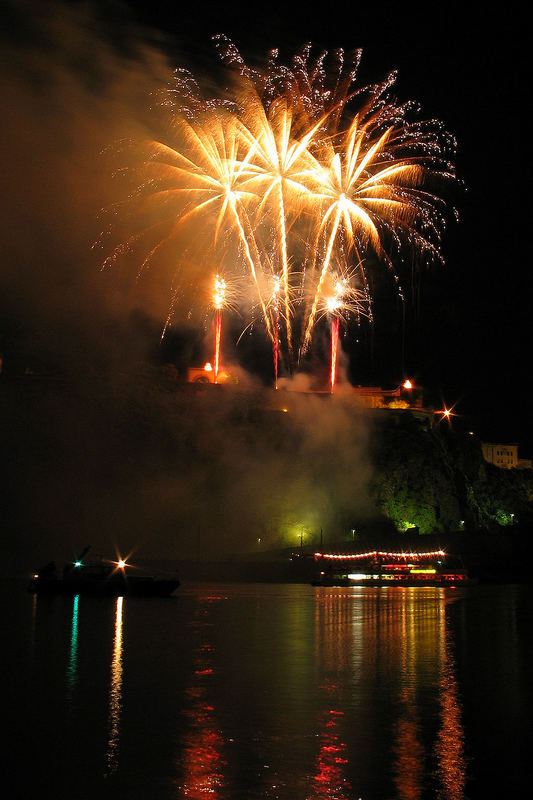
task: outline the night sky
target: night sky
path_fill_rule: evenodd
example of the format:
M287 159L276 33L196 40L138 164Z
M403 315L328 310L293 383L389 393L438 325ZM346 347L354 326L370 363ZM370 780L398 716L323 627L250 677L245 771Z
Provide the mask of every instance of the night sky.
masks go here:
M529 213L525 190L528 169L526 23L514 3L478 15L461 4L322 4L314 11L310 4L194 3L138 2L2 2L2 90L6 120L2 150L7 184L3 197L2 240L7 249L2 258L2 346L7 370L16 353L46 351L45 363L56 343L58 358L78 358L73 342L89 349L95 344L83 329L124 305L135 306L139 299L131 293L125 301L102 273L91 245L98 230L97 211L114 197L100 152L118 136L140 134L144 123L136 113L152 89L164 83L170 66L185 65L206 82L220 74L210 36L221 31L234 40L248 60L260 62L271 47L280 47L282 61L308 40L320 48L363 48L361 82L379 79L393 69L400 70L395 93L401 100L416 99L425 118L439 117L458 140L457 170L466 188L454 197L461 221L450 224L442 244L446 262L416 277L417 304L409 309L403 365L395 341L370 379L393 383L409 373L463 417L462 423L488 439L520 442L522 456L533 456L533 426L529 411L528 377L530 348ZM161 300L151 298L143 310L154 323L147 334L156 336ZM117 358L132 357L135 339L114 337ZM387 324L376 318L377 353L387 351ZM351 367L351 380L358 383L357 368ZM139 360L147 343L139 344Z

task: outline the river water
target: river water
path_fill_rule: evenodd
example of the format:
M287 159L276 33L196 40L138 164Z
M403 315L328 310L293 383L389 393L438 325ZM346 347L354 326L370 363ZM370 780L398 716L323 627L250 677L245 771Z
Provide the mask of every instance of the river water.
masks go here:
M210 798L224 800L267 798L361 800L440 798L450 800L519 796L530 767L533 657L533 598L525 586L478 586L459 589L417 588L314 588L305 584L184 584L171 599L34 597L20 587L4 601L5 632L3 724L9 736L6 776L15 777L15 797L54 796L57 800L106 797L131 799Z

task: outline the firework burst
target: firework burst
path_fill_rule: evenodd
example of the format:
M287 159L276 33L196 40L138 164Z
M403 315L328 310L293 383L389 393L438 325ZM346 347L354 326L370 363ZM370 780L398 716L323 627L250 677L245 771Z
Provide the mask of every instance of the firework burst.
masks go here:
M409 120L416 110L412 103L399 104L391 93L397 75L391 73L381 83L357 88L356 81L361 55L359 49L346 58L342 49L313 58L311 45L305 45L286 66L280 63L278 51L271 51L264 70L250 69L230 39L221 35L214 39L222 61L236 76L233 91L221 98L205 98L191 73L179 69L160 104L171 113L166 139L147 144L140 190L130 199L156 215L157 220L119 245L105 263L111 263L144 240L156 239L141 261L140 274L162 250L171 250L180 276L184 242L193 238L198 249L198 272L209 272L232 252L233 271L252 288L263 324L272 342L276 386L282 329L289 368L297 345L299 357L309 348L317 321L327 313L335 330L335 362L340 320L350 314L370 317L370 300L364 263L370 252L389 267L401 295L398 268L406 249L416 252L421 260L438 260L447 207L439 194L455 177L453 166L454 140L437 121ZM360 269L362 289L350 288L350 274ZM176 308L174 291L168 323ZM209 235L197 236L199 228Z

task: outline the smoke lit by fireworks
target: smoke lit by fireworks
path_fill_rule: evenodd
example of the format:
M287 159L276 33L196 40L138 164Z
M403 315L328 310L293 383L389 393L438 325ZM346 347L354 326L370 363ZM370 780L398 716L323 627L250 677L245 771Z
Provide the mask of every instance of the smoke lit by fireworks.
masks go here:
M281 349L289 368L308 351L316 324L327 314L332 326L331 383L334 387L339 322L349 314L372 316L365 262L370 252L389 267L401 295L398 269L407 249L425 263L441 258L440 245L446 210L441 191L456 178L452 162L456 143L437 120L419 121L413 103L398 103L391 93L396 77L393 72L381 83L356 88L360 50L348 58L338 49L329 61L327 51L312 60L310 44L295 55L290 66L279 63L277 50L271 52L264 70L249 68L232 42L224 36L216 36L215 43L223 63L233 74L232 88L221 97L205 97L191 73L177 69L172 84L160 99L171 119L164 139L145 145L140 187L129 199L130 204L150 214L150 223L116 248L104 264L111 264L129 250L143 249L140 271L168 250L176 267L168 324L185 294L182 277L194 255L196 277L187 281L194 287L216 265L223 265L241 285L243 298L249 286L259 316L272 343L275 385ZM215 298L217 337L214 368L217 378L220 338L220 306Z

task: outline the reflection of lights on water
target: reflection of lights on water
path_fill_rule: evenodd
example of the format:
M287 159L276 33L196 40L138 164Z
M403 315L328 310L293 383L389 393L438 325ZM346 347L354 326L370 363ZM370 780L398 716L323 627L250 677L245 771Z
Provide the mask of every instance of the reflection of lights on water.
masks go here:
M118 753L122 696L122 621L123 597L121 596L116 599L115 634L111 670L109 701L109 733L107 753L107 775L114 773L118 766Z
M344 737L346 724L341 699L343 682L328 677L318 685L321 707L316 734L318 741L318 748L315 766L311 781L311 791L305 796L326 800L333 798L337 800L349 800L354 797L354 791L346 774L348 766L348 749ZM315 605L315 626L319 643L315 651L319 662L317 666L329 675L334 675L337 670L341 671L350 669L347 658L351 653L351 649L339 648L338 630L347 621L349 631L352 627L343 614L351 612L351 606L346 605L339 594Z
M390 768L394 791L381 796L393 796L401 800L420 800L431 784L440 800L463 800L465 784L464 734L451 638L446 627L446 611L449 598L447 589L402 588L385 595L379 590L362 587L357 590L322 592L316 594L316 670L329 676L320 687L321 707L317 732L319 747L309 797L345 800L359 795L348 786L347 774L357 774L357 747L353 742L345 746L343 741L349 720L342 716L344 693L339 691L346 674L357 674L362 658L379 663L378 655L386 648L390 658L387 668L395 711ZM422 698L420 689L427 684L428 677L435 692L435 700L439 710L437 721ZM372 694L362 690L361 719L365 719L364 703ZM372 729L361 733L361 741L375 733ZM351 619L353 623L351 638L348 633ZM349 737L358 735L352 730Z
M314 789L314 797L319 798L338 798L338 800L347 800L351 795L350 786L347 779L344 775L344 771L348 762L346 755L346 745L340 737L338 726L345 712L337 709L328 709L323 712L321 723L321 739L316 772L313 777Z
M439 699L441 707L440 722L435 750L438 765L437 769L442 785L442 796L444 800L461 800L464 796L466 766L464 755L464 734L461 719L461 711L458 699L458 688L453 657L448 630L446 628L446 618L443 612L441 616L439 649L441 674L439 683L440 689Z
M443 800L460 800L464 797L465 767L463 748L464 736L461 723L454 663L446 628L446 606L447 590L439 589L427 596L428 602L423 606L415 588L402 593L402 610L397 639L401 662L401 681L400 702L394 750L396 754L395 765L396 796L401 800L411 800L422 796L425 781L423 765L426 754L423 742L425 738L424 709L417 697L417 672L420 668L421 660L429 652L434 654L434 667L436 674L437 700L440 706L440 725L435 735L433 750L435 761L435 774L440 782L436 794Z
M424 749L421 740L420 720L415 696L412 687L408 684L402 688L400 696L403 708L397 723L397 737L395 746L396 754L396 764L397 772L395 780L398 800L414 800L421 797L423 780Z
M211 604L220 598L207 597L199 610L195 626L202 641L195 650L194 668L192 682L186 693L190 706L185 712L190 724L184 743L182 782L179 786L181 796L191 798L218 797L224 782L223 768L226 763L222 755L224 740L218 729L211 697L211 681L215 672L212 660L213 647L204 638L211 623L205 617Z
M70 646L69 659L67 670L67 698L71 699L72 693L74 689L77 677L78 647L78 624L79 602L79 595L75 595L73 599Z

